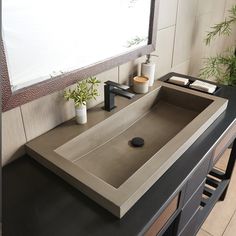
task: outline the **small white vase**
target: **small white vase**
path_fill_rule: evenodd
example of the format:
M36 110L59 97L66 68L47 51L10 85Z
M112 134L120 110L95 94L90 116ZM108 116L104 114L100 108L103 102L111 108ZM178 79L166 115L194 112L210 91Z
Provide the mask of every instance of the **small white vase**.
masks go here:
M87 109L86 105L82 105L84 104L81 105L76 107L75 108L76 122L79 124L83 124L87 123Z

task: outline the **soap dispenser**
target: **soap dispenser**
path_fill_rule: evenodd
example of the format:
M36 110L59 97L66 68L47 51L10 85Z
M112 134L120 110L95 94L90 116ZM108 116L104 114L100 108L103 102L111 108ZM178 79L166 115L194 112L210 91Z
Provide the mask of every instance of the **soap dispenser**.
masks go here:
M149 80L149 86L153 86L155 73L155 63L150 62L150 57L152 56L156 56L157 58L157 55L155 55L147 54L146 57L147 58L145 62L141 64L141 76L147 77Z

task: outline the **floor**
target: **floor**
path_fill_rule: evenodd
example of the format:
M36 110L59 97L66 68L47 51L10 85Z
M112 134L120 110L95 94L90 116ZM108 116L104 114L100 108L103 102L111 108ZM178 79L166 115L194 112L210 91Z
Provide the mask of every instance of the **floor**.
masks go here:
M217 203L210 214L200 230L197 235L198 236L235 236L236 234L236 166L235 166L233 174L228 191L227 195L224 201L220 202ZM217 168L224 169L226 165L230 152L229 148L224 154L217 164Z

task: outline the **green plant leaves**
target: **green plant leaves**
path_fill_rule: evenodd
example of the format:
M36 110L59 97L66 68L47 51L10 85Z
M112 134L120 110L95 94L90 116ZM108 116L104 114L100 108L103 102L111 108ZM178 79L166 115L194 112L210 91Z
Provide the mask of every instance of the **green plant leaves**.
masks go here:
M215 77L217 80L217 82L227 85L230 85L235 86L236 84L236 57L234 51L235 53L236 48L232 49L232 50L228 51L223 54L219 54L215 57L211 57L204 59L204 66L200 71L200 77L206 79L210 77Z
M86 105L86 102L92 99L96 99L97 96L99 96L98 89L100 82L96 77L90 77L88 78L77 82L76 87L76 88L72 90L70 88L68 91L64 91L64 95L63 93L64 98L68 101L69 99L74 100L75 106L77 107L83 105L81 104Z
M234 47L229 49L225 52L221 54L216 55L215 57L211 57L204 59L204 63L203 67L200 71L200 77L205 79L209 79L210 77L214 77L217 81L219 83L223 83L221 84L236 86L236 44ZM230 11L228 12L230 13L227 19L220 23L215 25L216 26L211 27L212 31L208 32L207 36L205 40L206 45L209 45L211 43L212 39L218 36L224 35L229 36L231 33L233 24L236 23L236 5L233 5Z
M211 27L212 31L208 32L207 36L205 40L206 45L209 45L212 39L216 37L215 36L227 35L228 37L231 33L232 29L232 24L236 23L236 5L234 5L229 11L230 15L229 15L228 19L226 19L222 22Z

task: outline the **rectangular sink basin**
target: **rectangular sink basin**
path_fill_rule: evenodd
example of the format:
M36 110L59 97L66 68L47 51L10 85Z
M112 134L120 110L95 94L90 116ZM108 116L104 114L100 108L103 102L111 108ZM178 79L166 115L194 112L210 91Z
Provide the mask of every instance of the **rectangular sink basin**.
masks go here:
M92 199L118 217L121 218L155 182L160 178L214 121L226 108L228 100L221 98L158 81L149 93L142 96L138 95L134 100L129 101L124 98L116 98L117 109L110 113L102 110L100 105L92 109L88 115L88 124L81 126L76 125L74 121L70 121L39 137L27 144L27 150L31 156L52 170ZM135 137L141 137L145 144L141 147L134 147L130 141Z

